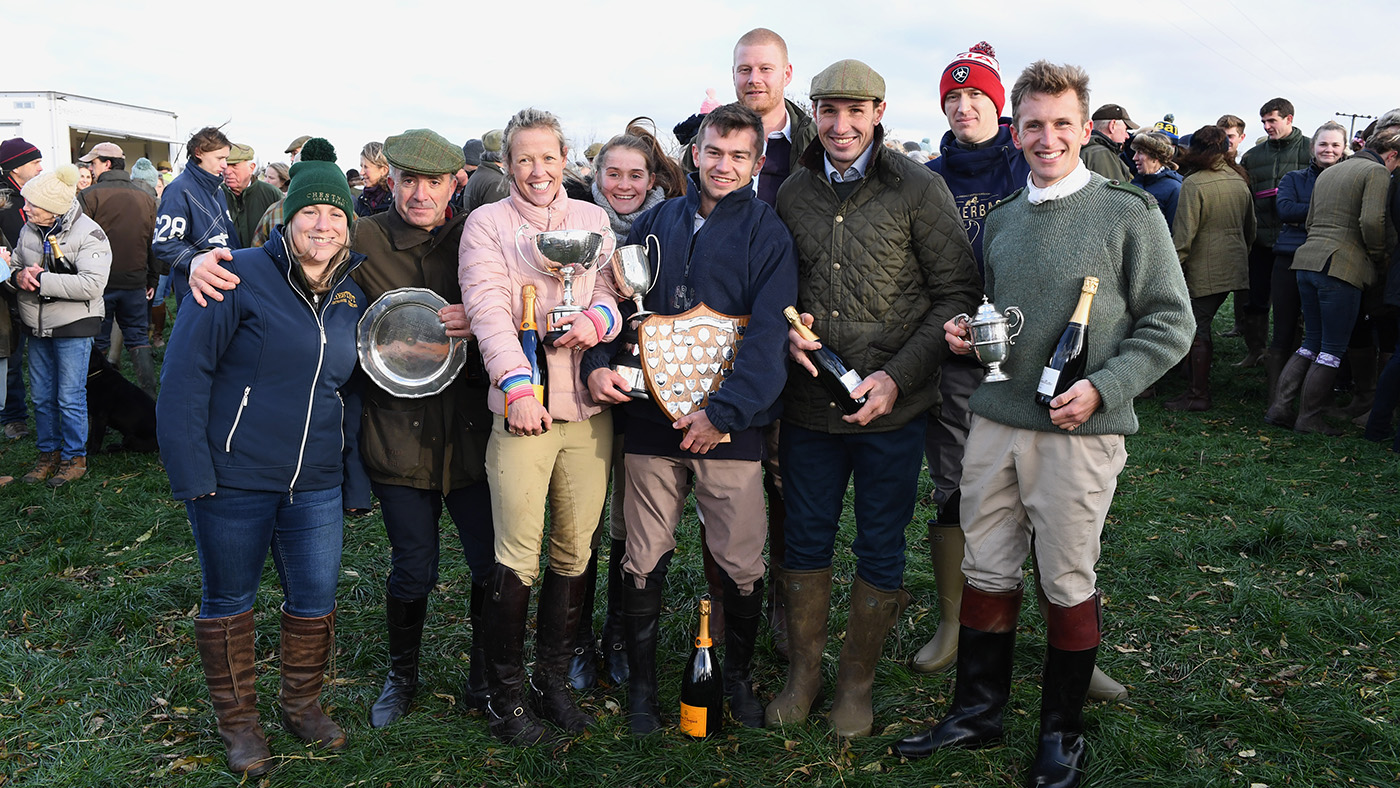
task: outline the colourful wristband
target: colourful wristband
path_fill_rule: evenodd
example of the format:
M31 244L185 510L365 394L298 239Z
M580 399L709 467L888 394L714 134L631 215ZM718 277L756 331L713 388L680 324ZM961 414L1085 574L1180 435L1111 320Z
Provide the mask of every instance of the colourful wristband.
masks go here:
M605 319L596 314L595 309L586 310L583 314L593 323L598 340L601 342L606 335L606 323Z
M603 304L595 304L589 312L596 311L605 323L604 328L600 328L600 340L614 330L616 324L616 320L612 310Z
M502 380L501 389L505 393L507 405L526 396L534 397L534 390L528 375L519 374L510 376Z

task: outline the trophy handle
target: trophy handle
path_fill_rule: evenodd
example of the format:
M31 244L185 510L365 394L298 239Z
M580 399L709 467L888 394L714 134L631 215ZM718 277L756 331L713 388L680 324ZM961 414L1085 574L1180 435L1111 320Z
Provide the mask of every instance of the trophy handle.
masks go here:
M656 263L657 272L658 276L661 262L661 243L658 237L653 234L648 234L643 244L649 259L651 244L655 240L657 252ZM656 277L653 277L652 285L648 288L648 292L655 285Z
M968 325L972 318L966 313L961 313L953 317L953 322L957 325L961 326L964 330L968 330Z
M528 229L526 224L522 224L516 231L514 239L514 244L517 252L524 261L533 268L535 267L531 257L526 254L519 245L519 241L523 233Z
M1007 308L1005 312L1008 318L1008 329L1012 323L1009 318L1014 315L1015 319L1016 331L1008 335L1008 344L1014 344L1013 339L1021 333L1025 322L1024 316L1018 307L1013 306Z

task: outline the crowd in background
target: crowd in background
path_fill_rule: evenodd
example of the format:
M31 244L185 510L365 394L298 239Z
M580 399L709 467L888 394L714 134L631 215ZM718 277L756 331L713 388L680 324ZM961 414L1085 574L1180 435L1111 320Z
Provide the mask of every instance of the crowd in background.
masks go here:
M982 228L994 207L1040 187L1022 156L992 47L982 42L950 63L941 87L950 129L938 146L883 138L884 79L859 61L840 61L814 78L810 108L783 99L791 72L781 38L760 28L735 47L735 105L710 98L666 140L644 116L575 159L557 117L530 108L461 145L421 128L362 145L358 168L342 173L325 138L300 135L286 149L292 164L258 166L256 152L208 126L190 137L184 170L142 158L128 166L120 146L101 142L73 163L45 170L38 148L19 138L0 142L0 224L8 267L0 335L4 437L25 438L31 401L39 458L18 481L58 487L83 477L104 436L88 434L92 371L127 354L141 399L121 408L150 408L176 496L186 501L206 583L195 630L231 770L256 775L270 767L251 687L252 600L271 543L284 590L282 707L296 736L336 750L347 735L319 709L321 677L332 646L341 518L381 506L393 551L385 605L389 670L369 721L380 728L406 715L420 685L418 652L438 567L440 513L447 508L471 568L472 653L465 695L503 742L532 745L590 725L571 693L602 681L629 684L629 725L638 736L660 728L655 655L663 592L681 506L695 492L731 714L746 726L801 722L818 697L831 582L829 533L811 534L821 485L842 492L855 473L860 563L830 721L841 736L869 735L874 664L903 604L904 530L913 512L907 483L878 488L867 433L912 462L911 483L925 458L939 488L929 538L939 576L940 631L913 660L916 671L946 670L957 656L964 567L959 484L969 400L983 371L910 327L973 309L985 276ZM1141 127L1115 102L1094 110L1073 167L1083 183L1126 190L1165 224L1186 286L1195 332L1177 369L1128 399L1160 397L1170 411L1209 412L1221 377L1213 323L1228 299L1247 353L1232 366L1265 368L1265 387L1254 392L1263 421L1300 432L1344 436L1346 422L1400 451L1392 417L1400 400L1400 249L1397 244L1400 109L1388 111L1355 138L1330 120L1305 135L1288 100L1272 98L1258 110L1265 137L1248 146L1248 123L1233 113L1183 135L1172 117ZM597 233L601 261L619 246L658 243L664 261L644 309L669 317L699 306L752 316L742 362L709 407L669 420L654 403L634 401L615 361L639 342L630 301L607 265L582 273L571 287L580 302L538 351L520 332L562 296L561 286L520 251L519 238L565 231ZM413 286L438 293L446 335L469 340L468 367L446 390L419 399L377 389L354 372L356 319L383 293ZM844 415L796 369L817 346L780 317L791 304L865 376ZM765 618L789 667L789 683L766 709L749 684L756 635ZM856 214L869 182L918 184L879 193L880 216L841 235L853 256L821 257L835 225ZM820 257L833 284L859 266L879 297L824 305L809 272ZM1090 698L1122 698L1128 691L1096 667L1097 623L1081 683ZM525 677L523 648L532 586L539 585L534 676ZM603 629L592 627L600 552L609 555ZM935 343L930 366L880 342ZM937 749L941 731L897 744L909 758ZM1037 586L1050 619L1077 606ZM922 235L889 245L909 229L891 217L915 216ZM313 369L306 407L296 374ZM152 352L170 341L163 373Z

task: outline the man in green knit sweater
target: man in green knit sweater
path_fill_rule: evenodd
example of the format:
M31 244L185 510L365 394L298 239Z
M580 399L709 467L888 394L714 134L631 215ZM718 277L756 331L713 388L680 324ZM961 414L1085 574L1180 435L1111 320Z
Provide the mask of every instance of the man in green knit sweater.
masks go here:
M1022 564L1034 548L1050 605L1038 755L1030 773L1030 785L1076 786L1081 780L1085 754L1082 711L1100 639L1101 612L1094 568L1100 553L1099 537L1125 459L1124 436L1138 430L1132 399L1185 356L1194 330L1187 291L1167 227L1152 198L1134 187L1114 184L1085 168L1077 154L1090 135L1088 77L1080 68L1037 62L1025 69L1012 89L1013 137L1032 169L1026 187L999 203L986 217L985 288L1000 307L1020 306L1026 323L1003 368L1012 380L982 384L971 398L972 422L965 453L961 509L967 544L963 566L967 579L961 610L955 698L951 712L931 729L897 742L894 751L906 757L922 757L941 747L980 747L1002 737L1002 711L1009 693L1016 623L1022 599ZM1043 408L1034 399L1043 368L1074 310L1086 275L1100 280L1089 318L1085 375ZM954 353L972 352L966 326L950 320L944 327Z

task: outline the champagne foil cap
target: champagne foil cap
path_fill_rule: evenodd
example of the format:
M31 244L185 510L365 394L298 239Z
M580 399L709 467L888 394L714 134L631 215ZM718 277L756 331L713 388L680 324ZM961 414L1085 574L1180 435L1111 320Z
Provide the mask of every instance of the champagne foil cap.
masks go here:
M1092 294L1096 294L1099 284L1099 278L1092 276L1088 276L1084 278L1084 282L1082 288L1082 292Z
M788 306L783 311L784 316L802 338L811 341L820 341L819 337L807 326L802 321L799 314L794 306Z

